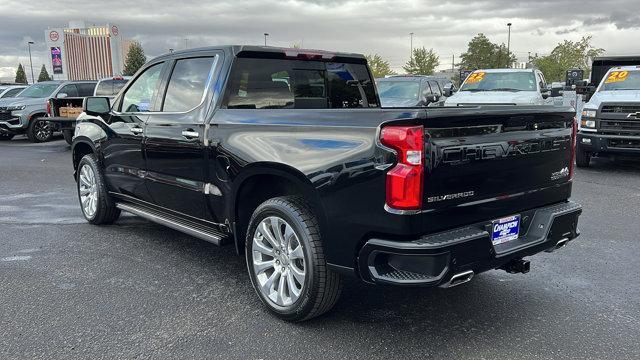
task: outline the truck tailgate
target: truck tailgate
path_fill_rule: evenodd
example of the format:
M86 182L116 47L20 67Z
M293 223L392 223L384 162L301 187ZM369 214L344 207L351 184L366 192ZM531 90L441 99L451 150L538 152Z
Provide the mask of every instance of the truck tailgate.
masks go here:
M570 110L532 108L528 109L509 107L509 109L465 111L455 115L446 110L439 114L431 111L425 122L425 147L424 208L431 209L456 205L495 201L569 182L572 154L572 128L575 114Z

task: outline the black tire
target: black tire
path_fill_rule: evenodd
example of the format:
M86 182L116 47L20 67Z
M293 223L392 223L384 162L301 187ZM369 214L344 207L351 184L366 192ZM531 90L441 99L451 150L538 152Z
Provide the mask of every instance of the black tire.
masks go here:
M116 221L120 215L121 211L117 208L114 200L108 193L102 170L94 154L88 154L81 159L78 165L76 177L78 198L83 215L88 222L95 225L110 224ZM97 197L95 213L91 214L87 214L83 206L81 196L81 178L83 166L89 166L93 172L95 180L95 186Z
M11 140L14 136L14 134L0 133L0 141L7 141Z
M590 164L591 154L587 152L579 145L577 145L576 148L576 163L577 167L583 168L584 167L589 167Z
M42 118L35 118L35 117L30 120L29 126L27 130L27 136L30 141L35 143L48 142L53 136L53 127L49 122Z
M70 145L72 144L73 136L74 135L73 131L69 130L63 130L62 133L64 140Z
M248 228L245 245L247 267L252 284L256 292L263 303L272 313L284 320L297 322L307 320L323 314L330 310L336 303L342 290L342 280L340 275L330 270L327 266L318 222L309 205L300 197L289 196L269 199L260 205L253 213ZM261 292L257 278L253 268L253 237L260 222L270 216L276 216L286 221L293 229L301 245L304 256L304 267L306 275L299 298L289 306L283 307L275 303Z

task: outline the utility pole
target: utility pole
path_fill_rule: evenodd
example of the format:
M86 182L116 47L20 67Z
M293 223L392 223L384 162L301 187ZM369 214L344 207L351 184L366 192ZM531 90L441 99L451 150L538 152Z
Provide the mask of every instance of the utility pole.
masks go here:
M32 61L32 57L30 47L30 46L35 43L32 41L28 41L28 47L30 63L31 75L32 80L32 84L34 84L35 83L34 76Z
M455 54L453 54L452 57L452 71L456 70L455 69Z
M410 37L410 62L413 58L413 40L414 32L411 32L409 33Z
M511 67L510 66L510 38L512 22L507 24L508 28L508 35L507 54L507 68Z
M262 34L264 35L264 46L267 46L267 37L270 35L267 33Z

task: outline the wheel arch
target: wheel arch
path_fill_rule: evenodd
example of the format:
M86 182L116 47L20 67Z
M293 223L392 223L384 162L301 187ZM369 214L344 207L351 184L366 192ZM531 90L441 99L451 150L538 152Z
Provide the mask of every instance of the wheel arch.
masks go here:
M309 202L322 230L326 224L326 216L319 192L302 172L286 164L270 162L248 164L234 181L231 205L229 212L233 220L233 231L236 250L239 254L243 254L245 235L249 220L257 206L268 199L273 197L293 195L301 195Z
M85 155L93 153L98 157L98 152L93 142L89 138L85 137L76 137L73 141L71 146L72 150L72 157L74 173L74 179L80 161Z

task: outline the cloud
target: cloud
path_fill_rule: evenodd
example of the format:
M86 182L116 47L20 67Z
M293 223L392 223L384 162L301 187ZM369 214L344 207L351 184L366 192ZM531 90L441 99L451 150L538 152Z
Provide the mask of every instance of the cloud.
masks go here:
M118 23L123 35L141 42L147 54L152 57L164 53L170 48L182 49L187 39L189 47L223 44L262 44L264 32L269 33L268 44L278 46L289 46L295 43L311 48L369 53L378 53L391 62L392 67L399 70L409 57L409 32L414 32L414 46L433 48L444 61L462 53L473 36L482 31L494 42L507 43L506 22L512 22L512 49L523 59L530 52L546 53L565 38L573 40L593 33L595 44L613 52L624 52L640 35L639 23L640 3L636 0L490 0L471 2L467 0L313 0L220 0L216 1L182 0L177 3L151 0L95 2L91 1L68 0L62 5L43 0L1 0L0 5L0 50L5 57L0 58L0 78L8 76L4 68L15 69L17 62L28 62L26 41L34 40L34 70L47 61L47 54L44 48L44 30L48 27L64 27L71 20L83 20L88 24ZM61 5L65 11L56 11Z

